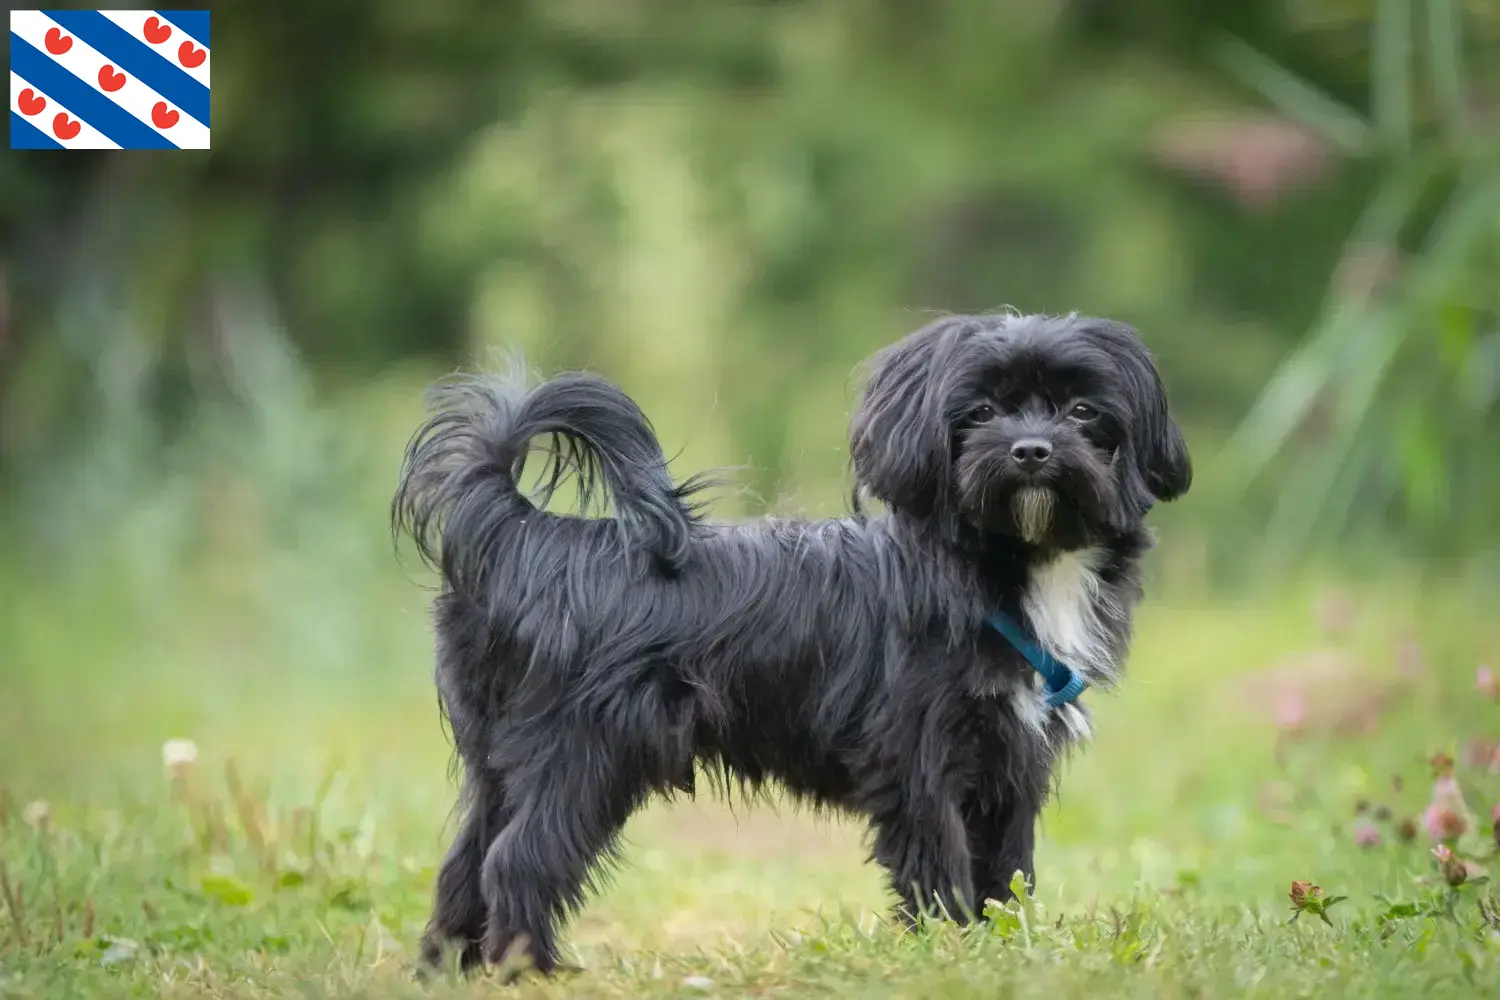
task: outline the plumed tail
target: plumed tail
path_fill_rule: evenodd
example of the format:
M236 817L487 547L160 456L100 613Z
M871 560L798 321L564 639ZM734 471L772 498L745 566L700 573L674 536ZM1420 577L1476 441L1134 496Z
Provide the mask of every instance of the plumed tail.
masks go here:
M409 442L392 508L393 533L410 535L424 561L441 573L449 590L474 595L482 593L487 570L499 557L505 528L522 519L559 516L542 510L565 483L574 480L580 514L611 514L628 550L648 553L668 572L681 567L700 517L693 496L709 484L700 478L674 483L655 432L641 410L617 385L588 373L567 373L527 389L523 370L507 375L456 376L435 386L427 398L431 415ZM538 485L530 495L520 485L527 457L539 452L545 463Z

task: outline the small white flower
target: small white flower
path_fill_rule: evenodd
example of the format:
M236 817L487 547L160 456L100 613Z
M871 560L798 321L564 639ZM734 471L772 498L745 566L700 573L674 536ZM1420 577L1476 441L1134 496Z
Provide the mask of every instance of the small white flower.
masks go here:
M27 804L23 811L23 819L27 824L35 829L44 830L49 827L51 818L49 802L37 800Z
M135 957L140 945L132 940L120 938L108 939L109 943L100 960L102 966L110 966L129 961Z
M712 990L715 984L713 980L709 978L701 976L687 976L682 981L682 986L692 989L707 991Z
M162 747L162 755L164 765L173 778L184 777L192 770L198 756L198 751L195 743L187 739L173 739L165 742Z

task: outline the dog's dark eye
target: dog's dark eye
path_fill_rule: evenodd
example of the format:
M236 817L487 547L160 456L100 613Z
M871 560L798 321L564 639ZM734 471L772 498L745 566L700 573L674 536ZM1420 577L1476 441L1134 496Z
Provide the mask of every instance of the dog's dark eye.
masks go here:
M1087 403L1077 403L1072 408L1069 413L1070 418L1080 422L1088 423L1092 421L1098 417L1098 411Z
M969 416L970 420L975 423L984 423L993 419L996 415L996 410L990 404L980 404L971 410Z

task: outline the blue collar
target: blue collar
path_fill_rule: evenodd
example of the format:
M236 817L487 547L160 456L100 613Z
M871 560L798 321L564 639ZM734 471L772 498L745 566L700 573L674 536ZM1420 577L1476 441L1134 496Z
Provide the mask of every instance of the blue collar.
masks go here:
M987 623L1010 643L1045 681L1047 706L1055 708L1071 703L1086 689L1087 683L1082 677L1056 658L1027 636L1017 622L1002 612L996 612L988 617Z

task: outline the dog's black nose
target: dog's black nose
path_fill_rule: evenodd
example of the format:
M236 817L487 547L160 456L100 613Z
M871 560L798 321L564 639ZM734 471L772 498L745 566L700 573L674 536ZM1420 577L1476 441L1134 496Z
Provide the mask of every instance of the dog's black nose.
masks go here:
M1053 450L1050 442L1039 438L1026 438L1015 442L1011 450L1012 460L1024 470L1030 472L1038 470L1049 460Z

